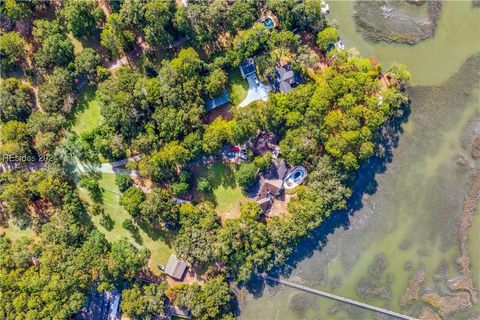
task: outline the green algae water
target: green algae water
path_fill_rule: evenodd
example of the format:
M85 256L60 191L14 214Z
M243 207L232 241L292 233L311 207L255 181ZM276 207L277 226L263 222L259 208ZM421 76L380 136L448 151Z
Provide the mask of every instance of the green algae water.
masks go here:
M475 171L480 169L480 160L474 160L471 155L472 137L480 135L480 9L473 9L471 2L445 2L434 38L425 40L414 46L368 42L355 29L352 18L353 4L349 2L330 2L330 17L339 21L339 33L347 47L355 47L363 56L375 55L384 66L393 61L405 63L411 72L413 85L408 90L411 101L411 114L403 125L398 147L393 151L393 161L387 165L387 171L375 176L376 192L363 196L363 207L349 216L349 227L336 229L324 242L319 244L322 248L306 254L306 258L293 265L287 280L417 317L426 309L439 312L421 299L425 294L449 295L448 280L461 275L456 259L460 256L460 238L457 232L458 219L463 214L464 202ZM259 296L247 296L247 302L242 305L241 319L387 319L391 318L282 286L266 286ZM480 289L480 210L475 211L472 223L466 234L474 287ZM449 300L445 304L440 319L480 319L480 304L475 305L466 311L444 311L455 304ZM408 303L401 302L411 279L424 271L424 280L417 288L418 298Z

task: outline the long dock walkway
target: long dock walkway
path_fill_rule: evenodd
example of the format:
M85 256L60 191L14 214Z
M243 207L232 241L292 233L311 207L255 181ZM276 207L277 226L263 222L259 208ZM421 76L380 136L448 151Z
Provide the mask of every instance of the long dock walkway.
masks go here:
M258 275L268 280L291 287L307 292L315 294L324 297L339 301L372 311L380 313L400 319L411 320L418 320L418 319L405 315L385 309L377 307L354 300L343 297L333 294L322 291L308 287L282 279L274 277L269 276L265 274L259 274Z

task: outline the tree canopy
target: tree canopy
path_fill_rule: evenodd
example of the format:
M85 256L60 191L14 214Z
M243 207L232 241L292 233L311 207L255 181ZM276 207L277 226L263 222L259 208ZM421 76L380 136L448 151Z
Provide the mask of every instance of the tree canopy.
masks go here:
M227 282L221 277L217 277L207 282L202 286L200 286L196 283L189 285L180 285L173 288L167 293L177 305L190 309L194 318L203 320L216 319L229 319L232 301L232 297Z
M136 285L129 289L123 290L122 295L121 308L124 314L132 319L152 320L164 314L164 301L165 293L167 289L167 285L163 281L160 285L156 284L151 284L142 286Z
M48 113L68 112L70 110L71 102L68 98L72 90L72 75L67 69L59 68L55 68L52 73L52 74L47 77L47 81L39 88L39 100L41 108Z
M75 70L77 75L84 76L91 78L95 76L97 71L97 68L100 64L100 57L98 53L94 50L90 48L85 48L77 55L76 55L74 63L75 65Z
M32 88L27 84L21 83L17 78L9 78L7 79L0 79L0 99L2 102L2 107L0 110L0 121L5 122L13 120L26 121L33 110L34 104L34 97Z
M168 191L164 189L156 188L146 195L145 201L141 204L140 213L140 219L144 222L149 226L154 228L159 226L160 223L171 222L175 223L178 219L178 210L175 203L172 199L172 197Z
M133 186L131 186L125 191L120 200L120 204L124 206L126 211L130 213L134 218L139 216L141 211L141 205L145 199L145 196L142 190Z
M121 18L119 14L113 13L107 17L107 21L101 33L101 44L114 55L119 56L126 51L133 48L135 41L135 35L131 30L127 29Z
M93 0L69 0L64 2L64 7L62 10L62 15L66 22L67 29L76 37L81 37L86 35L93 34L97 31L97 20L101 20L103 13L100 8L95 5Z
M321 50L326 51L329 47L333 46L334 43L339 40L339 37L336 29L332 27L328 27L319 32L317 38L317 43Z
M2 69L6 71L12 69L18 65L21 60L25 57L25 50L26 44L25 40L21 37L19 33L13 31L11 32L5 32L0 35L0 65Z
M63 28L57 21L41 20L35 20L32 34L33 34L36 42L40 44L40 46L34 56L36 62L40 67L48 69L55 67L53 66L66 67L74 58L74 47L70 40L64 32Z
M145 23L144 30L146 41L152 46L165 46L169 44L173 41L173 37L171 31L173 28L172 21L174 14L174 1L150 1L145 4Z
M325 18L321 10L323 6L321 0L307 0L303 1L293 0L267 0L267 7L275 13L284 27L289 30L299 29L302 30L308 30L313 32L317 32L325 27Z

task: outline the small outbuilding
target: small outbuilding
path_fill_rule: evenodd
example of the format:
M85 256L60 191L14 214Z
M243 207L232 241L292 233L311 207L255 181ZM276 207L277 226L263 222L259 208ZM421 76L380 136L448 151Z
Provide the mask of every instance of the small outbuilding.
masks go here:
M166 314L171 317L174 317L184 319L190 319L192 318L191 313L190 311L186 309L180 308L177 306L171 305L167 305L166 308Z
M188 265L185 261L181 260L178 259L175 255L171 255L169 259L165 268L165 273L169 276L177 280L179 280L183 279L185 273L188 267Z

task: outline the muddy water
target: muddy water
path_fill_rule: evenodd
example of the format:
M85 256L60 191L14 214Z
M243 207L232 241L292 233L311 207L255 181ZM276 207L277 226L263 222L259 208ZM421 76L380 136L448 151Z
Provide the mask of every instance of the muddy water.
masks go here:
M456 232L457 221L463 210L463 202L475 169L480 167L480 160L473 160L470 155L472 137L480 132L480 54L468 59L472 54L480 53L480 10L472 11L470 2L446 3L434 38L414 46L400 45L368 44L349 24L352 4L347 2L331 4L331 14L347 25L340 26L340 33L347 46L356 46L362 55L376 55L381 62L399 61L407 65L412 72L415 85L409 89L411 112L408 120L403 126L398 147L394 150L392 162L388 164L386 172L376 175L374 192L364 196L362 208L349 217L349 225L330 234L321 249L305 253L306 257L292 265L289 280L379 306L417 316L428 304L419 300L414 301L406 306L399 304L412 276L425 269L425 282L419 289L419 294L434 293L445 296L451 293L447 288L446 280L460 275L455 259L459 256L459 237ZM262 293L254 298L250 295L242 310L240 319L375 319L372 313L337 303L289 288L266 286ZM469 249L472 273L475 287L480 288L480 210L477 210L468 233L467 245ZM480 317L480 304L467 311L444 317L450 319L467 319L474 315ZM344 10L334 15L337 9Z
M472 223L472 226L469 231L467 244L470 249L470 258L472 262L471 266L474 279L475 286L478 290L480 287L480 228L480 209L479 208L474 216Z

